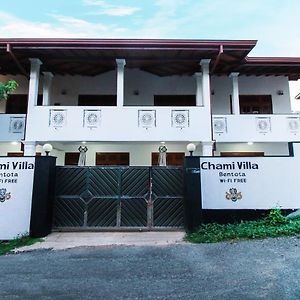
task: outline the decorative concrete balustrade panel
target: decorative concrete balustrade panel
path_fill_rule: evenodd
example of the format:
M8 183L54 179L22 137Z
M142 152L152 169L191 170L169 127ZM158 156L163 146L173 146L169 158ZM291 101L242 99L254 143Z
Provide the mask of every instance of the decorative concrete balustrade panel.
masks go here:
M83 141L177 141L207 141L211 140L211 119L208 108L202 107L167 107L83 107L61 106L59 109L56 107L37 106L30 110L28 120L26 132L26 139L36 141Z
M213 129L214 139L218 142L247 142L251 141L255 142L281 142L300 141L300 115L296 114L284 115L256 115L213 115Z
M3 142L19 141L23 139L24 139L25 128L26 120L26 115L22 114L0 114L0 141Z

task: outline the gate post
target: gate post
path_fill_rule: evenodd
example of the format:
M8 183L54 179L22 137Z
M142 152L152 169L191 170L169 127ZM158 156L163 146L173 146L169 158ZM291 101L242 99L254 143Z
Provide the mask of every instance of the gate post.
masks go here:
M33 188L32 201L32 205L30 227L30 236L35 237L43 237L47 235L51 232L52 226L52 215L54 198L55 182L55 175L56 157L47 156L35 157L35 168Z
M202 212L202 208L201 189L200 157L191 156L185 157L184 172L184 218L185 228L189 231L197 228L201 223L203 219Z

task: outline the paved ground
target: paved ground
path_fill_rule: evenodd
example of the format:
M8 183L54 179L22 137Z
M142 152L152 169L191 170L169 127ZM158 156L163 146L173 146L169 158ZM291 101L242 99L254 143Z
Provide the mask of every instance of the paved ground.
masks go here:
M193 245L188 243L184 244L161 246L122 246L82 247L62 251L40 250L4 256L0 257L0 299L155 299L285 299L300 299L300 238L281 238L273 239L241 242Z
M50 249L59 250L85 246L109 246L114 245L137 246L158 246L183 243L183 238L185 234L183 231L169 232L56 232L52 233L45 238L43 242L17 249L17 251L25 251L41 249Z

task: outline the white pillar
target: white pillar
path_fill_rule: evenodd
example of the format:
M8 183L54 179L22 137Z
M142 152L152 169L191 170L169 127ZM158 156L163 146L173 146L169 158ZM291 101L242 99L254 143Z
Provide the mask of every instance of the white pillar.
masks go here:
M124 104L124 68L126 64L126 63L125 59L116 59L117 67L117 105L118 107L122 107Z
M214 143L213 141L209 141L207 142L202 142L202 156L213 156L213 149Z
M196 106L202 106L205 104L203 104L202 87L202 73L198 72L194 74L196 81Z
M24 146L24 156L35 156L36 154L36 142L29 141L25 141L23 142Z
M238 79L239 73L232 73L229 75L231 79L232 77L232 106L233 114L238 115L240 114L239 94L239 90Z
M28 109L29 109L34 106L37 105L38 91L39 84L39 80L40 66L42 63L39 59L34 58L30 58L31 67L30 76L28 98Z
M210 94L210 84L209 65L211 60L209 59L202 59L200 63L202 71L202 91L203 105L209 109L210 112L211 101Z
M52 83L53 75L51 72L43 72L43 106L49 106L50 102L50 96Z

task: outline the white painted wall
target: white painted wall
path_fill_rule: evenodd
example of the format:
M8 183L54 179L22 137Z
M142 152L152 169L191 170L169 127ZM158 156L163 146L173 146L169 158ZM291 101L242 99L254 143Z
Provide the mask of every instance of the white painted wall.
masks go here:
M88 148L87 155L87 165L91 166L95 165L96 152L130 152L130 166L151 166L151 152L158 152L158 147L162 144L158 143L87 143L85 144ZM51 143L56 151L62 150L54 154L58 155L57 162L58 165L64 165L64 152L78 152L78 147L83 144L79 143ZM166 143L167 149L168 147L168 152L185 152L187 156L189 154L186 150L187 143ZM202 149L201 145L198 145L194 154L197 155L202 155Z
M82 107L59 106L59 109L64 109L65 115L65 121L62 127L55 128L49 125L49 121L51 109L57 109L57 106L49 107L38 106L31 109L30 115L27 119L26 136L26 141L103 141L107 142L112 141L188 141L192 140L199 141L211 141L210 118L207 107L176 107L176 110L189 110L189 124L184 128L178 128L172 125L172 107L156 107L156 126L149 128L145 128L139 125L139 111L145 109L145 107ZM84 109L98 109L101 108L101 124L96 128L92 128L84 127ZM173 116L177 113L173 111Z
M162 144L158 143L116 143L106 143L100 142L98 143L88 143L84 144L88 147L87 158L87 165L91 166L95 166L95 156L96 152L130 152L130 166L151 166L151 152L158 152L158 147ZM250 146L245 143L217 143L216 147L215 156L219 156L221 152L265 152L265 155L288 155L288 143L255 143ZM50 155L57 157L57 165L64 165L64 160L65 152L78 152L78 147L83 144L78 142L68 143L52 142L53 150ZM9 143L0 143L0 156L6 156L8 152L17 152L21 149L20 143L16 145ZM170 142L165 144L168 148L168 152L185 152L186 156L190 154L186 150L187 143L172 143ZM197 147L194 153L195 157L202 155L202 145L199 143L195 143ZM45 155L42 148L42 145L37 145L36 151Z
M288 155L289 153L288 147L288 143L254 143L253 145L249 145L246 143L217 143L216 146L215 156L220 156L220 152L264 152L266 156L271 155Z
M153 105L153 95L158 94L172 94L176 95L185 94L196 94L196 80L194 76L177 76L161 77L136 69L129 69L125 67L125 105ZM83 94L116 94L116 71L111 71L94 77L80 76L54 76L51 92L50 104L58 103L68 106L76 106L78 102L78 95ZM288 78L283 76L239 76L239 90L242 95L268 94L272 95L274 113L287 113L291 112L290 102L289 85ZM229 100L232 93L232 84L231 79L227 76L211 76L211 88L215 94L211 96L212 102L212 110L213 114L230 114L230 108ZM15 93L23 94L28 92L28 80L23 76L0 76L0 81L6 81L10 79L14 79L20 84ZM40 78L39 93L42 93L42 75ZM284 96L277 95L277 90L284 90ZM0 103L0 112L4 110L4 103ZM139 91L139 95L134 95L135 90Z
M260 77L252 76L239 76L239 95L272 95L273 111L274 114L282 113L291 113L290 101L289 86L288 78L283 76L258 76ZM232 81L229 77L225 76L212 76L211 81L211 89L214 90L214 95L211 96L212 102L212 114L230 114L230 96L232 93ZM285 94L281 96L276 94L278 90L282 90Z
M181 76L159 77L146 72L135 69L127 69L125 68L125 105L153 105L153 95L158 94L172 94L176 95L185 94L196 94L196 82L194 77L188 76ZM78 94L116 94L116 71L111 71L94 77L72 76L55 76L53 80L52 95L51 105L57 102L62 104L60 105L77 105ZM138 91L140 95L134 95L134 91ZM61 93L65 91L65 96Z
M7 153L10 152L21 152L21 143L14 144L10 143L0 143L0 156L7 156Z
M87 165L91 166L95 165L96 152L130 152L130 166L151 166L151 152L158 152L158 147L162 144L158 143L99 143L88 143L84 144L88 147L87 158ZM66 143L52 142L53 150L50 154L57 157L57 165L64 165L65 152L78 152L78 147L83 144L79 143ZM20 143L16 145L13 145L9 143L0 143L0 156L6 156L8 152L16 152L20 151ZM168 147L168 152L185 152L188 156L189 154L186 149L187 143L166 143L167 149ZM198 144L194 155L202 155L202 146ZM38 145L35 150L42 153L42 155L45 155L42 149L42 145Z
M245 115L213 115L213 123L220 121L225 126L221 133L217 131L216 126L214 129L214 139L218 142L246 142L250 141L255 142L281 142L300 141L300 114L290 114L286 115L282 114L269 115L257 114L249 114ZM262 130L261 127L262 125L266 125L266 129Z

